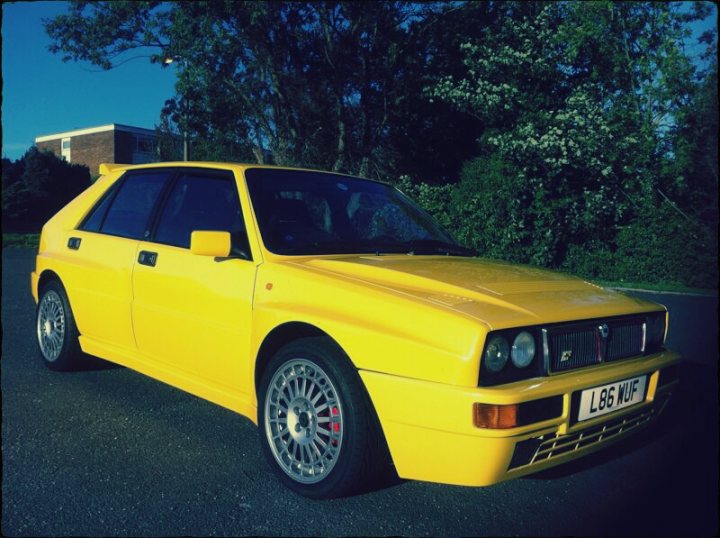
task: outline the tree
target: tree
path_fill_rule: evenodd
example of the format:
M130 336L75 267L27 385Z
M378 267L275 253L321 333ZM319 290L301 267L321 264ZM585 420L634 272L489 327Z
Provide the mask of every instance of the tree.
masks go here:
M428 89L430 95L482 120L487 127L480 140L482 156L480 164L464 169L465 199L477 204L474 222L478 231L469 235L477 241L486 234L479 229L487 224L487 216L500 212L502 219L494 223L496 237L509 237L524 261L560 266L572 245L595 245L612 250L619 230L655 211L659 204L673 203L675 178L669 172L677 154L677 139L671 135L679 114L693 97L693 64L680 48L689 17L672 4L595 2L591 3L506 3L502 26L460 45L467 71L459 76L446 75ZM499 168L513 170L517 175L507 179L515 196L503 198L491 171ZM482 249L492 245L475 244Z
M19 231L39 231L43 224L55 213L91 184L89 170L86 166L70 164L48 151L41 151L32 146L15 164L3 158L2 220L4 229ZM11 173L12 179L6 184L6 170Z
M498 28L504 13L500 4L493 2L450 3L417 23L406 47L406 68L396 76L402 77L403 97L392 107L388 125L388 138L393 142L385 153L385 158L394 162L393 168L399 174L409 176L412 180L434 184L453 183L457 182L462 164L478 154L478 141L485 127L484 121L455 107L444 101L430 98L423 90L444 76L460 76L466 72L462 56L458 52L462 43L470 39L480 39L489 28Z
M691 100L678 116L678 124L672 135L677 141L677 155L672 172L677 179L674 191L680 205L695 218L704 223L708 229L716 229L718 221L718 81L717 62L716 60L695 91Z
M46 29L53 41L51 51L63 53L63 60L86 61L107 69L135 54L146 54L152 62L161 63L164 58L176 58L179 71L178 95L168 102L163 114L177 132L189 131L193 140L195 156L211 154L214 147L245 157L250 150L258 162L265 162L269 150L275 163L314 166L340 171L382 176L394 173L392 156L398 154L394 136L403 122L396 111L407 110L407 102L414 99L426 101L422 94L408 95L406 84L418 78L426 48L421 43L434 16L453 7L442 3L412 4L401 2L332 2L312 3L290 2L94 2L72 1L69 13L46 22Z
M19 181L20 181L23 171L22 160L16 161L14 162L9 159L2 157L2 189L4 190L9 188Z

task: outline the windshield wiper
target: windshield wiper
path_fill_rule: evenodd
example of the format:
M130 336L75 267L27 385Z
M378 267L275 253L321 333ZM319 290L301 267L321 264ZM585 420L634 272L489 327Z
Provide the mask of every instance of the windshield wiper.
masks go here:
M420 239L408 241L397 241L383 238L384 239L318 241L295 246L290 246L283 249L279 249L278 253L289 255L334 254L349 254L372 253L377 255L388 254L408 254L415 255L440 254L450 256L458 256L473 257L478 255L475 250L458 245L454 243L430 239Z
M405 252L405 250L400 243L389 243L385 244L369 240L333 240L329 241L317 241L279 249L279 253L291 255L328 254L356 254L373 253L377 254L386 252L391 247L393 253Z
M410 249L409 254L421 255L422 254L443 254L449 256L457 256L474 257L478 256L478 252L473 249L459 245L454 243L431 239L416 239L403 243Z

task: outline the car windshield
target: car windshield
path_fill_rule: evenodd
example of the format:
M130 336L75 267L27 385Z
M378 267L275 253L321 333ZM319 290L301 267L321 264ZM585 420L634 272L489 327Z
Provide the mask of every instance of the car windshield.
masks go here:
M450 234L446 231L428 214L395 188L378 182L336 174L319 172L255 168L245 172L250 196L265 246L273 253L291 255L357 253L390 253L435 254L462 256L474 256L475 252L456 243Z

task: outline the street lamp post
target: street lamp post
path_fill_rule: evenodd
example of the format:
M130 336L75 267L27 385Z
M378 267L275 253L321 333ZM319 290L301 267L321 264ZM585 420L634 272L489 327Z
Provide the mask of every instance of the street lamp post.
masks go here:
M184 122L183 129L183 160L188 162L188 141L187 118L187 104L188 103L184 102L183 107L183 124Z
M187 125L188 115L187 99L183 98L183 111L182 115L183 121L183 160L188 162L188 129ZM175 61L178 61L185 70L187 64L186 63L185 58L178 56L169 56L163 59L163 63L165 66L169 65Z

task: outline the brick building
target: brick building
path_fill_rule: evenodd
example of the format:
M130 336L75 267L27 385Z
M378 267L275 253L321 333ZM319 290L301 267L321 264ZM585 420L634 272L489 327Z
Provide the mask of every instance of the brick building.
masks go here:
M99 164L105 162L128 164L139 164L158 161L157 136L154 130L117 124L110 124L102 126L80 129L36 137L35 142L37 147L42 150L49 150L73 164L82 164L89 167L91 176L99 175Z

